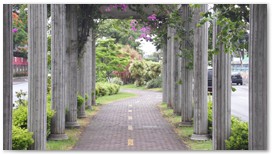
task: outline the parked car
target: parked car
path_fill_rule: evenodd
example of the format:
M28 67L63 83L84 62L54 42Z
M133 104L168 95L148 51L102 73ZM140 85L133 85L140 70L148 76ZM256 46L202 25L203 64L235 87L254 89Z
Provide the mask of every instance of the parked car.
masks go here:
M212 93L212 79L213 73L212 68L208 68L208 92Z
M242 77L240 73L233 73L231 77L232 83L236 83L237 85L241 84L239 85L243 85L243 81Z

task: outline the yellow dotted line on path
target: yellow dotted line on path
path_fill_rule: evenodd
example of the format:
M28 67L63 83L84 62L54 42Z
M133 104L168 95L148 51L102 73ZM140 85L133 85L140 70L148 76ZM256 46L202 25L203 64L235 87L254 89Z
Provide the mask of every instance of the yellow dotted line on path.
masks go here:
M134 146L134 140L130 138L128 140L128 146ZM132 125L128 125L128 129L129 131L133 131L133 129ZM128 120L132 120L132 116L128 116ZM132 111L132 109L130 109L129 108L128 113L131 113ZM127 106L132 107L132 105L130 104Z

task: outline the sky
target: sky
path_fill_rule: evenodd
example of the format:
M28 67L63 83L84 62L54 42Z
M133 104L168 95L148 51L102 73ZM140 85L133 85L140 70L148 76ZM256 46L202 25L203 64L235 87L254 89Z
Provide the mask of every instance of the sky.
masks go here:
M136 41L141 43L140 48L144 53L144 57L148 56L146 55L151 55L152 53L157 52L156 49L156 48L152 43L152 42L147 41L143 39L137 39Z

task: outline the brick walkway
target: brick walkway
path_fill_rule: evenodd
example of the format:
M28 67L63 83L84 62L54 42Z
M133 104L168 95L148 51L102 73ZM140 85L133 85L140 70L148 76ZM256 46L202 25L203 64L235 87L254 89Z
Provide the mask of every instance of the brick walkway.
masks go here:
M127 92L131 92L140 95L137 97L119 101L103 106L97 114L92 120L90 124L81 135L80 139L74 148L74 150L79 150L114 151L145 151L152 150L150 151L177 150L186 150L186 147L174 132L172 127L162 116L156 105L162 101L162 94L158 92L134 90L124 90Z

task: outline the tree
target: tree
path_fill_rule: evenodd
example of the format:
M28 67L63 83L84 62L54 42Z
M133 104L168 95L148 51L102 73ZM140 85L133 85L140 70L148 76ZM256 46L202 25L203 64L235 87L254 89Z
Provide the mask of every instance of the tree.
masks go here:
M127 65L125 70L121 71L116 71L112 72L117 76L120 77L125 84L131 83L135 81L134 80L131 76L130 72L129 71L129 67L131 63L135 60L142 60L142 55L139 54L136 50L132 48L128 45L124 45L126 46L123 46L121 50L124 52L128 53L130 57L130 61L128 65Z
M27 36L27 14L26 10L27 8L27 4L15 4L17 5L13 5L13 14L12 12L13 20L13 33L14 33L13 37L14 43L14 47L18 47L19 46L23 47L23 46L27 45L28 41ZM25 52L27 51L23 48L19 48L19 50L23 50L21 51Z
M96 48L96 64L97 80L99 81L103 81L108 80L108 82L110 78L114 76L113 71L124 71L129 62L129 55L121 50L121 46L120 44L116 44L114 39L110 38L108 39L102 39L98 40L98 44Z
M106 19L108 20L103 20L100 24L99 22L98 31L99 38L108 37L113 38L115 39L115 43L118 43L124 45L129 45L134 49L138 51L138 52L142 54L142 51L139 49L140 43L135 41L140 35L140 34L141 33L130 30L130 24L131 20L125 19L127 20L113 19Z
M144 81L145 71L144 72L145 68L145 64L144 61L140 61L136 60L134 61L130 64L129 71L130 72L132 77L135 78L135 83L134 81L135 86L140 86L144 85Z

